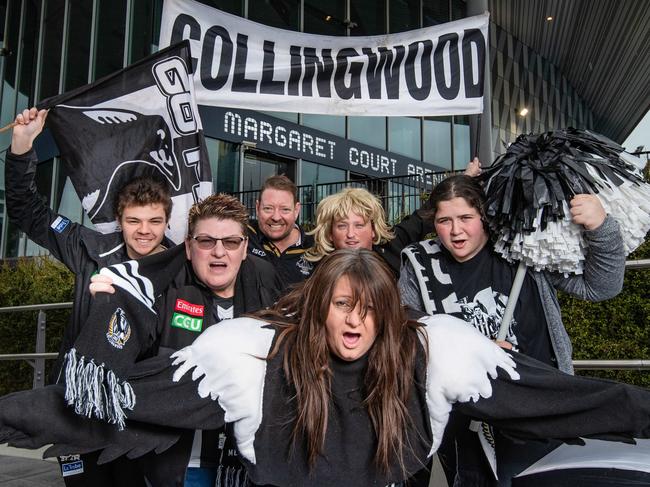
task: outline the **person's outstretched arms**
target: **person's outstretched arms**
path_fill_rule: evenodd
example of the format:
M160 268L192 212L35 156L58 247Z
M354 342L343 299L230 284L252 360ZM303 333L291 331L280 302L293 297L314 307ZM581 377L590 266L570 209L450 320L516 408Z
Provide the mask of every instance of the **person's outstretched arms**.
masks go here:
M523 438L550 438L564 440L574 440L583 437L624 441L634 438L648 438L650 434L650 390L612 381L568 375L525 355L514 352L509 352L515 364L519 379L514 379L502 371L498 371L498 378L491 381L492 395L474 402L459 403L454 407L470 417L484 421L511 435Z

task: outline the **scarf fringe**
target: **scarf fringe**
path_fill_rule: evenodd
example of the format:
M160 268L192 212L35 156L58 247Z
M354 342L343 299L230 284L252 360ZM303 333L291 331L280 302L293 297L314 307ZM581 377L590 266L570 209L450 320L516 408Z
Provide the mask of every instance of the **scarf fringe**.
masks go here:
M217 487L248 487L251 485L249 481L246 469L242 466L235 467L219 465L218 467L215 485Z
M113 371L106 369L104 364L97 365L92 358L88 361L84 356L78 356L76 351L73 347L66 353L64 362L65 378L65 399L67 404L74 407L75 413L89 418L93 417L118 425L119 430L123 430L125 426L126 410L132 410L135 405L135 394L130 384L126 381L120 381Z

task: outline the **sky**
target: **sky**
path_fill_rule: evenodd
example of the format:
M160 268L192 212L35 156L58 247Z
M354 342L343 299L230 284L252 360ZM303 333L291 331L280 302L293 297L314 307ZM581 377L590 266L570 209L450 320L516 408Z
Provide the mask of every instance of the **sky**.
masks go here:
M629 153L635 151L638 146L643 145L645 146L644 151L650 151L650 111L648 111L644 117L634 130L633 130L628 138L622 144Z

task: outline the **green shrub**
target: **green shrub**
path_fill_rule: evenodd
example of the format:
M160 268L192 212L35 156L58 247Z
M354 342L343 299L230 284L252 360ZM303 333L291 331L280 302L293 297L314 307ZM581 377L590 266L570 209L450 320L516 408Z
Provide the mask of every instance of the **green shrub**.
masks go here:
M564 294L559 296L562 309L563 321L572 339L575 359L590 359L613 360L636 359L650 360L650 269L626 270L623 291L613 299L597 303L589 303ZM614 379L650 387L650 370L640 371L581 371L580 374ZM644 242L627 260L650 259L650 238L646 238Z
M73 300L74 275L61 264L51 258L24 258L14 261L5 261L0 268L0 307L34 304L65 302ZM17 353L35 353L38 311L22 311L20 312L0 313L0 354ZM0 395L31 388L33 381L33 369L26 361L0 361ZM58 352L63 330L69 319L70 309L47 311L46 341L45 352ZM50 373L54 361L48 360L46 364L46 374Z

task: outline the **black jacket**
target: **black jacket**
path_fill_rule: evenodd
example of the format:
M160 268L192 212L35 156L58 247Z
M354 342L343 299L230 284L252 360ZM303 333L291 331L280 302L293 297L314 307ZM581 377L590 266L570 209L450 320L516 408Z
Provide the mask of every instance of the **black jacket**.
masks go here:
M298 227L301 235L299 245L293 245L282 252L260 231L258 220L250 220L248 228L248 253L259 257L272 264L275 268L278 274L280 280L285 288L289 286L303 281L309 277L313 270L313 264L304 258L304 252L312 246L314 242L312 236L306 234L302 227Z
M389 472L378 468L374 459L378 441L364 401L366 356L350 363L332 359L331 405L323 451L310 469L303 442L292 446L296 396L283 371L284 345L273 359L262 360L277 342L276 328L252 319L229 320L205 332L193 345L179 352L174 366L165 355L140 362L132 369L130 380L137 398L125 430L119 432L114 426L76 416L70 408L63 408L62 387L54 386L18 393L0 398L0 442L7 441L12 445L35 448L48 443L58 444L53 452L103 449L102 457L108 459L127 452L133 456L165 451L178 435L176 428L219 428L227 421L236 421L237 445L254 483L290 486L383 486L403 480L426 464L439 443L450 411L457 410L472 418L487 421L519 438L569 438L588 437L617 440L650 437L650 391L611 381L571 376L515 352L504 352L468 326L441 316L423 318L422 326L426 337L416 351L413 384L406 405L410 418L403 473L394 456L390 459ZM451 350L448 343L455 343L464 338L469 346ZM171 461L166 454L156 460L166 469ZM167 477L153 485L175 485Z
M37 191L35 181L37 159L36 152L32 150L23 155L15 155L8 151L5 166L5 179L7 212L11 221L33 241L47 250L75 274L74 301L69 323L65 329L61 346L59 363L65 352L71 348L89 312L91 296L88 289L91 276L100 268L129 260L121 233L103 234L72 221L49 208ZM162 245L169 248L175 244L165 237Z
M419 210L405 217L396 225L391 229L396 237L385 243L377 246L373 246L373 250L379 253L389 265L397 277L399 275L401 264L401 251L410 244L418 242L434 231L432 220L422 217Z

